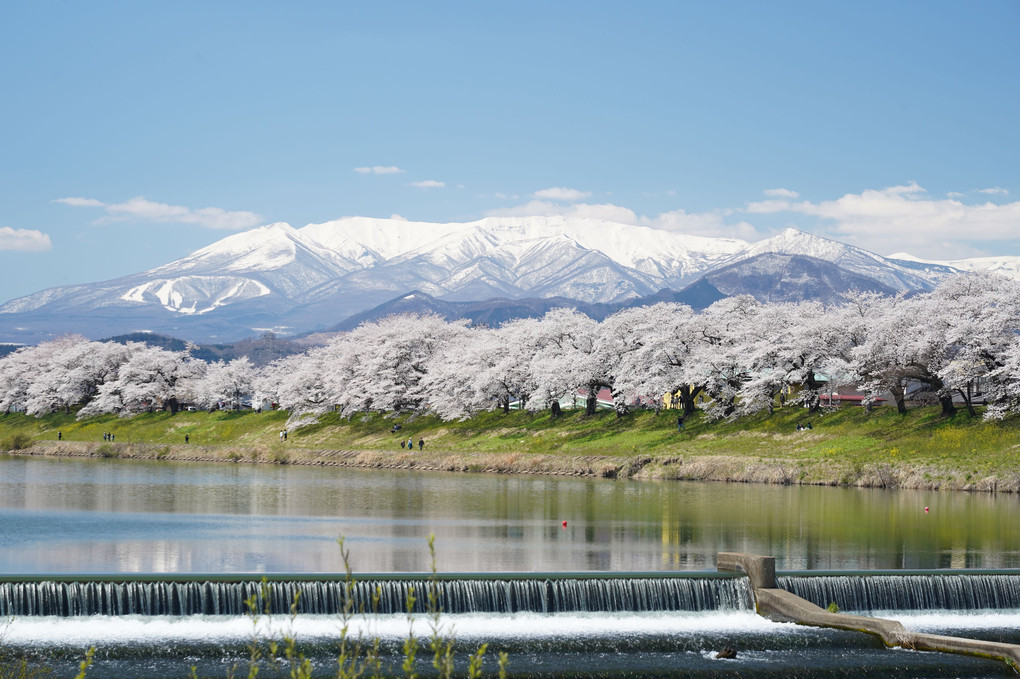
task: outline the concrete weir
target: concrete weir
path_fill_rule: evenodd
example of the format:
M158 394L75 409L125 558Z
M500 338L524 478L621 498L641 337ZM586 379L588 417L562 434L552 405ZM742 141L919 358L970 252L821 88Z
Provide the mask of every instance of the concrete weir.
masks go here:
M879 618L833 613L778 587L776 582L774 557L740 553L718 553L717 570L734 572L742 570L747 574L754 594L756 610L762 616L778 622L791 622L804 625L869 633L880 638L887 647L898 647L915 650L947 652L988 658L1002 661L1020 674L1020 645L937 635L909 631L898 621Z

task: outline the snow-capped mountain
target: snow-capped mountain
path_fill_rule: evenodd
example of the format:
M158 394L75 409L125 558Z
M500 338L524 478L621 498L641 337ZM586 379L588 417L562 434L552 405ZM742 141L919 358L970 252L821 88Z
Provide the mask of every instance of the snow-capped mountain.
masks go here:
M890 256L890 259L924 265L936 266L976 273L994 273L1008 276L1020 281L1020 256L1004 256L984 257L946 261L938 261L924 260L905 253L898 253Z
M145 272L100 283L53 288L0 305L0 341L35 341L70 331L97 337L143 329L180 335L196 340L234 339L273 329L291 333L332 326L345 318L415 289L448 301L564 297L587 303L619 303L668 289L679 290L707 273L726 267L732 289L746 288L732 281L737 264L770 253L822 260L853 277L845 280L873 280L879 287L897 290L926 290L955 269L944 264L885 258L857 248L790 229L773 238L753 244L734 239L699 237L591 219L555 217L489 218L474 222L439 224L388 219L348 218L296 228L280 222L229 236L183 258ZM755 275L761 276L763 263L757 262ZM828 271L830 281L840 277Z
M828 262L848 272L870 278L897 291L924 290L932 288L941 279L953 272L953 268L939 263L887 258L865 250L803 232L789 227L776 236L753 244L723 264L723 266L765 254L800 255Z

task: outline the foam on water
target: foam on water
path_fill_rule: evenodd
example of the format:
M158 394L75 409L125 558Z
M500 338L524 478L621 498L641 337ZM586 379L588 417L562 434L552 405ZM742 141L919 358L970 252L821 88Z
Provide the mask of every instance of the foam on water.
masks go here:
M913 631L939 633L950 630L1020 629L1020 609L1014 610L954 611L949 610L912 612L896 611L878 611L871 613L876 617L888 618L900 621L905 627Z
M750 612L733 611L704 613L624 613L611 615L578 613L562 614L460 614L442 616L442 624L446 630L452 629L457 638L465 641L504 638L518 639L591 638L613 635L631 636L706 633L776 633L796 626L773 623ZM87 647L91 645L202 643L243 643L253 635L253 621L244 617L198 616L175 617L109 616L92 616L73 618L50 617L18 618L11 621L4 637L5 643L14 645ZM339 637L341 622L337 616L299 615L292 621L283 616L259 620L258 633L264 638L290 631L299 638L307 640L329 640ZM349 635L361 634L388 639L406 638L409 629L408 617L400 615L361 616L352 620ZM430 634L430 620L424 616L414 616L413 629L417 637Z

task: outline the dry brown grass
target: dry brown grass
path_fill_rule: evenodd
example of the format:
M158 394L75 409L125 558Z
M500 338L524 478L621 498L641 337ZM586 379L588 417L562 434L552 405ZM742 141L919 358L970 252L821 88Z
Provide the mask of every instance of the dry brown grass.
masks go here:
M556 475L598 478L622 478L779 484L832 485L887 488L965 490L991 492L1020 492L1020 472L968 478L958 471L949 470L930 464L868 464L863 466L834 458L816 461L736 455L687 455L679 454L639 455L628 459L600 455L567 456L524 452L492 453L459 453L420 451L351 450L291 448L284 444L255 446L209 446L189 444L169 445L137 443L64 441L43 441L11 454L68 457L109 457L165 461L277 464L486 473Z

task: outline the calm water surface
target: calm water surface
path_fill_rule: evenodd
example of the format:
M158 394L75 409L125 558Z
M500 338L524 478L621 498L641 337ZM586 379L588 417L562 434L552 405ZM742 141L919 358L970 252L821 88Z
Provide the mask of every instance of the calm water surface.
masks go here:
M1020 568L1020 503L1014 495L1004 495L674 482L649 482L510 476L107 460L0 458L0 573L117 572L331 572L341 569L335 538L346 535L356 571L375 572L428 570L427 535L436 534L440 570L447 572L502 571L627 571L712 570L717 551L738 550L776 555L779 569L970 568Z

